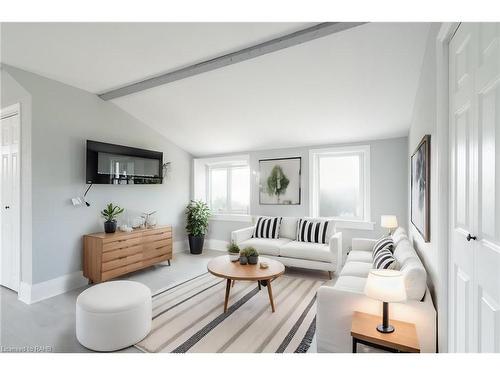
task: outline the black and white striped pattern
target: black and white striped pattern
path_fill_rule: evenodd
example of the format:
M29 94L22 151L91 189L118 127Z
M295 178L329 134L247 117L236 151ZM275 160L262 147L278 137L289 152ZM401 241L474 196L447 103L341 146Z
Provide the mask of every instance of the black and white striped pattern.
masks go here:
M373 248L373 262L374 268L379 269L394 269L398 266L396 260L393 255L394 243L391 237L384 237L376 242Z
M223 312L223 297L226 284L225 280L206 273L176 285L155 293L152 300L152 314L153 318L151 332L135 347L144 352L201 353L243 353L250 352L257 353L266 352L280 353L307 352L311 345L316 326L317 291L324 281L320 280L283 275L272 282L273 293L278 304L276 311L272 313L266 291L260 291L256 283L242 282L237 281L231 289L230 300L227 312Z
M314 221L303 219L299 219L297 225L297 233L296 240L302 242L310 242L326 244L329 239L326 236L328 229L330 221Z
M259 217L256 224L253 235L253 238L260 238L279 239L279 230L282 219L281 217L269 218L263 217Z

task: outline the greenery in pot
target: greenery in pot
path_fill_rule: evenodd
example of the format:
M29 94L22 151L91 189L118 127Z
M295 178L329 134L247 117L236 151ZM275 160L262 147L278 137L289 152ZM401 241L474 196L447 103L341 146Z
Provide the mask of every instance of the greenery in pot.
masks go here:
M233 242L232 242L227 246L228 254L229 252L229 257L232 262L235 262L239 260L240 254L240 249L238 245Z
M257 264L258 262L258 258L259 254L255 248L251 247L247 247L245 250L245 253L249 264Z
M240 264L244 265L248 264L248 259L246 253L246 248L242 250L241 249L239 256L239 260Z
M196 201L192 200L186 208L187 222L186 228L188 235L191 254L201 254L205 235L208 229L209 219L211 215L211 211L206 203L202 201Z
M106 233L114 233L116 230L117 225L116 221L116 217L124 211L124 209L118 206L115 206L111 203L109 203L104 210L101 211L101 216L106 219L106 220L104 224L104 228Z

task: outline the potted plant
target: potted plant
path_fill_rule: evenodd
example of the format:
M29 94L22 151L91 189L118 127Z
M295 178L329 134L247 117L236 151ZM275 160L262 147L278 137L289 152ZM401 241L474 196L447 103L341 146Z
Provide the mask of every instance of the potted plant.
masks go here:
M113 233L116 231L117 225L116 217L124 211L124 209L119 207L120 206L115 206L111 203L109 203L104 210L101 211L101 216L107 220L104 223L104 227L105 233Z
M240 251L239 257L239 261L241 265L246 265L248 263L248 259L246 253L246 249L244 249Z
M207 204L202 201L194 201L192 200L186 208L187 222L186 229L188 233L189 245L191 254L201 254L203 249L204 237L208 229L208 221L211 214L210 210Z
M251 247L247 247L246 250L246 255L248 260L248 264L254 265L258 263L258 258L259 254L255 248Z
M229 257L231 262L235 262L239 260L240 254L240 249L238 245L233 242L232 242L227 246Z

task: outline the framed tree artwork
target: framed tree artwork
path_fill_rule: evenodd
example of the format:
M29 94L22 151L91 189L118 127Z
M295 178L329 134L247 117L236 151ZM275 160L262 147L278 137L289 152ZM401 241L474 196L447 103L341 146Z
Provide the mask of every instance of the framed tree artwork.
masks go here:
M301 205L301 157L293 157L291 158L265 159L259 161L260 182L259 183L259 204L264 205Z
M417 147L411 158L411 221L426 242L430 242L430 135L425 135Z

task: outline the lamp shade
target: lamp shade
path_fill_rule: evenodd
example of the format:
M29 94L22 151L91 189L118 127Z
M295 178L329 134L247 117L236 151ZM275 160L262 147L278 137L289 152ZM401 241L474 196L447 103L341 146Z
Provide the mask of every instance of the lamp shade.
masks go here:
M394 229L398 227L397 217L394 215L382 215L381 218L381 224L380 224L382 228Z
M402 273L400 271L392 270L380 270L374 269L369 272L364 292L368 297L385 302L401 302L406 300L406 292L404 280Z

